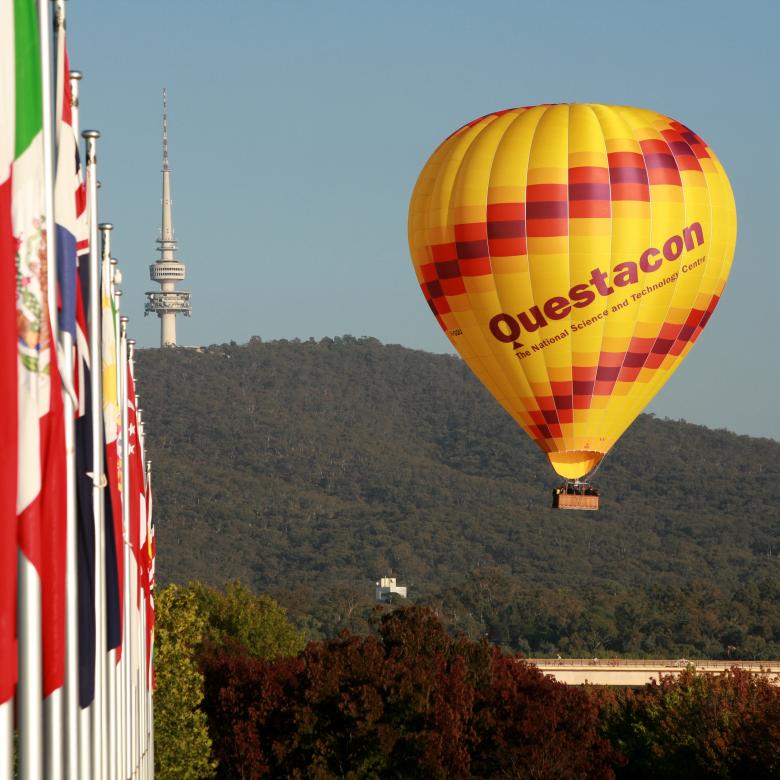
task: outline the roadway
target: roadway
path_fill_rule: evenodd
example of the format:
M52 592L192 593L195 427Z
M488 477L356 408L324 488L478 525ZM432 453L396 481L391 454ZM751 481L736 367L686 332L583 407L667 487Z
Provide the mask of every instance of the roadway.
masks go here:
M639 687L665 676L676 676L690 665L700 672L711 674L719 674L732 667L736 667L769 677L774 685L780 685L780 660L754 661L728 660L695 660L679 659L669 660L647 659L540 659L528 658L527 662L538 667L545 675L553 677L558 681L573 685L591 684L602 685Z

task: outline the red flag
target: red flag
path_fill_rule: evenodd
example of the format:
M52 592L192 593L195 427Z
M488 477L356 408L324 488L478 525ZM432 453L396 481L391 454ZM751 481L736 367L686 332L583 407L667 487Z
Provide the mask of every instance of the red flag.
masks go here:
M147 521L145 487L144 469L137 426L134 379L131 368L128 361L127 376L128 410L128 441L129 479L128 494L130 502L130 541L137 568L137 581L136 606L140 608L140 595L142 590L148 592L148 567L146 563L146 525Z
M55 348L51 349L50 375L50 413L41 419L41 462L44 468L41 495L42 566L39 570L41 578L41 607L43 654L43 697L64 685L65 661L65 623L66 613L65 586L66 570L67 504L66 459L63 398Z
M147 529L147 578L148 588L147 611L147 640L146 644L147 652L147 666L146 670L147 684L153 688L153 672L152 668L153 656L155 614L153 595L155 586L156 540L152 509L153 505L151 481L151 472L147 470L146 489Z
M0 90L0 127L4 128L0 136L0 400L0 449L3 454L0 464L0 659L0 705L12 697L17 674L16 655L16 587L17 567L16 516L18 453L16 317L16 242L14 238L12 219L12 183L11 172L14 159L14 137L10 130L14 127L15 101L13 92L3 78ZM0 77L14 74L14 38L13 9L9 3L3 3L0 9Z

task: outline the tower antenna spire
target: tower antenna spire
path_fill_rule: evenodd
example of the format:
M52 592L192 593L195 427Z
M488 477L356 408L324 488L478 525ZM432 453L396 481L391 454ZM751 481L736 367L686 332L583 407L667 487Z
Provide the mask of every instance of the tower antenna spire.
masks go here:
M168 120L167 97L167 88L163 87L163 92L163 168L163 172L168 171L169 169L168 144Z
M172 214L172 205L168 148L168 118L167 89L163 87L163 158L162 181L162 213L161 236L157 241L160 258L150 265L150 278L161 285L161 291L146 292L147 300L144 314L156 314L161 320L161 347L176 346L176 315L191 316L191 292L175 290L175 285L185 279L186 268L184 264L175 257L177 246L174 236Z

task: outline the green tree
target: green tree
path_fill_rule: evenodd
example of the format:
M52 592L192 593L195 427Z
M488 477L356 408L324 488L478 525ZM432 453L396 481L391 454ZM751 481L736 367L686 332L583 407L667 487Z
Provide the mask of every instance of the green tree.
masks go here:
M159 591L156 597L155 649L156 688L154 701L155 711L155 753L156 775L160 780L197 780L212 777L215 764L211 758L211 741L208 734L206 715L199 709L203 696L203 678L197 668L194 655L204 633L205 619L199 611L195 595L191 590L172 584Z
M239 580L227 582L224 593L201 582L189 583L188 590L192 593L199 610L205 621L204 638L214 643L237 642L244 646L248 655L257 660L297 655L303 649L305 642L302 634L288 621L286 611L278 603L268 596L255 594Z
M602 717L603 732L627 759L626 765L616 773L618 777L639 780L664 777L702 780L735 778L768 779L780 777L780 694L775 681L756 676L745 670L734 668L716 676L700 673L689 667L676 678L665 677L635 693L628 690L606 704Z

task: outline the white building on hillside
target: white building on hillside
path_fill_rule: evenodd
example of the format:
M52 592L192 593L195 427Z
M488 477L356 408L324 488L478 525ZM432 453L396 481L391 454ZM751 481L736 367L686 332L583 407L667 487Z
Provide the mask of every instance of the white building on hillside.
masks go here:
M395 577L382 577L376 584L376 600L380 602L390 602L394 593L405 599L407 597L407 586L397 586Z

